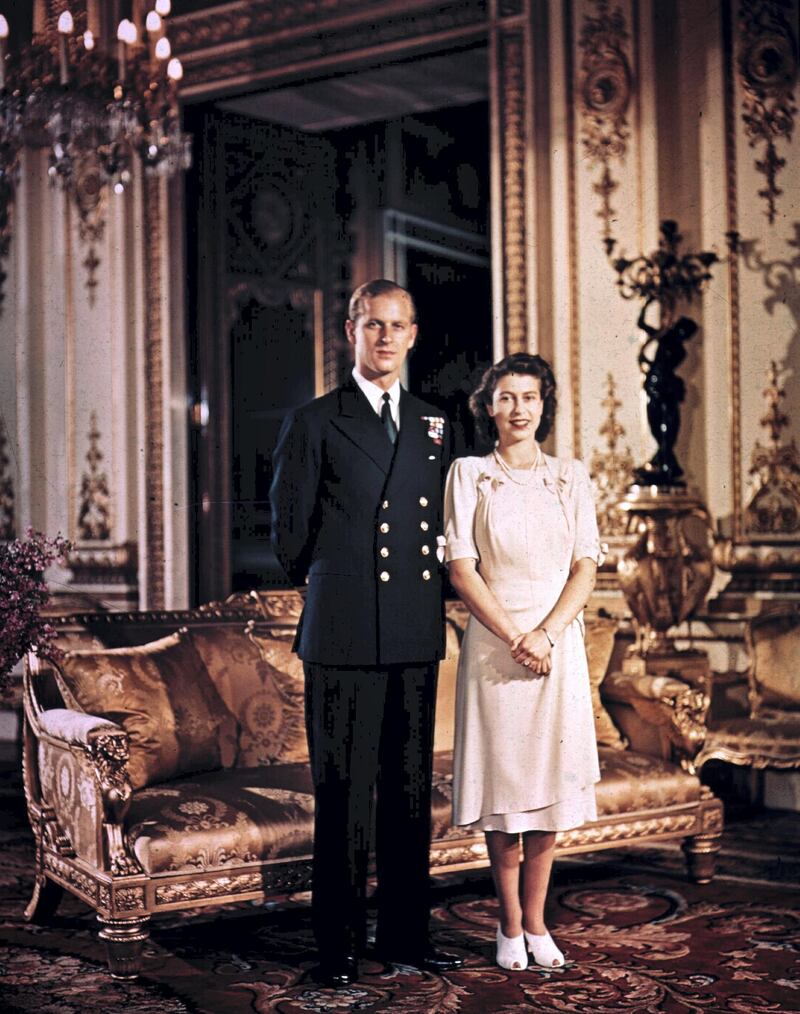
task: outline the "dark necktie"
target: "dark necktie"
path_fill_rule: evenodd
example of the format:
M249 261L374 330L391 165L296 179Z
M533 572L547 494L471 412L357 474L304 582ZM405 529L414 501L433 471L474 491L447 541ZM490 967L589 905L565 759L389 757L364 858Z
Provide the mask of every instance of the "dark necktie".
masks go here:
M390 394L387 392L383 394L383 404L381 410L381 420L385 429L390 442L394 445L397 438L397 428L391 413L390 402Z

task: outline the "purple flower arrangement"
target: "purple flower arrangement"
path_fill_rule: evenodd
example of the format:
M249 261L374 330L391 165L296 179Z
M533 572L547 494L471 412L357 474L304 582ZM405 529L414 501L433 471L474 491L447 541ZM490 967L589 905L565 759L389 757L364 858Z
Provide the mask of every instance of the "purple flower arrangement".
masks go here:
M49 599L49 593L44 577L45 570L55 560L63 560L71 547L70 542L59 535L50 539L29 527L25 539L15 539L0 546L0 689L4 689L12 669L20 658L30 650L56 657L60 654L54 642L55 630L41 614Z

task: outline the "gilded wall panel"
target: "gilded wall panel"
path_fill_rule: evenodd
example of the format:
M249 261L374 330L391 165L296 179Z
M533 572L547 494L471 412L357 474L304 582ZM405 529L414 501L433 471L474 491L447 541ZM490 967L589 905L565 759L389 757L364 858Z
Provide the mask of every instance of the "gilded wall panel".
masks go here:
M496 40L497 83L499 102L499 154L502 236L500 258L502 265L502 288L504 347L505 355L528 350L529 307L527 302L528 280L528 258L527 163L529 144L526 67L526 40L524 27L499 30Z
M487 27L487 0L455 0L449 3L417 1L411 4L399 2L382 4L379 10L364 0L338 0L320 5L300 5L266 0L231 5L223 12L202 13L173 18L174 43L185 62L184 95L214 95L223 90L286 77L287 68L313 70L334 66L341 59L358 57L375 62L380 52L393 53L413 40L432 45L468 38Z
M640 393L641 381L636 364L639 336L636 326L637 309L619 298L611 260L615 254L637 252L642 232L641 190L653 181L642 181L638 150L639 104L636 25L631 2L608 3L603 0L580 0L568 6L570 35L563 40L569 48L572 129L571 136L573 211L571 218L571 296L574 306L569 340L573 410L573 454L586 460L599 444L599 435L604 419L603 403L607 371L612 368L621 404L618 417L626 430L635 457L642 457L647 446Z
M735 467L737 484L735 533L744 540L761 535L745 509L754 492L753 479L748 475L756 443L765 443L766 432L760 422L765 413L764 389L772 361L776 362L789 413L782 440L797 440L800 429L800 413L792 408L800 404L800 174L796 169L800 155L800 139L794 123L795 105L800 91L797 74L798 0L775 3L740 0L732 12L728 63L732 77L732 124L735 165L734 226L738 235L736 274L738 301L731 307L739 366L731 382L739 384L734 426L737 431Z

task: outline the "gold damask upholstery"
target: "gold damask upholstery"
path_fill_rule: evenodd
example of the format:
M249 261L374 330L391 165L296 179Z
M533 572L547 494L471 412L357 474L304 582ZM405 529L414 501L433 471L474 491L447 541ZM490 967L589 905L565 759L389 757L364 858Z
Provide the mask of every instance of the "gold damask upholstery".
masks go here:
M698 779L673 763L632 751L599 747L601 779L596 788L598 814L603 817L615 814L631 814L695 802L701 798L701 785Z
M585 643L587 656L596 734L598 745L623 750L627 744L604 705L601 694L601 688L607 673L615 642L616 624L614 620L598 616L587 620L585 624Z
M156 783L184 773L211 769L234 762L235 722L222 701L188 633L183 630L148 645L126 648L68 651L59 665L56 677L67 701L80 711L108 719L122 727L130 737L129 779L133 788Z
M302 762L309 760L304 721L304 677L302 663L291 650L291 644L264 632L257 634L249 624L247 636L243 636L243 628L224 627L204 628L192 631L191 638L219 694L238 722L237 765L247 767L265 764Z
M698 802L702 794L702 787L697 777L689 774L677 765L625 750L601 746L598 749L602 780L596 785L597 813L602 818L622 814L632 814ZM433 840L449 837L458 837L463 833L451 824L452 788L452 754L435 754L434 767L432 809Z
M314 807L304 728L302 665L290 650L300 600L294 592L245 597L244 607L210 605L192 612L73 617L63 621L68 632L83 626L122 648L70 652L57 673L64 700L41 696L52 667L33 655L24 674L26 799L37 843L36 887L27 917L40 920L53 910L64 888L79 896L97 912L114 976L135 976L151 915L194 906L261 899L309 888ZM587 644L594 687L602 778L597 787L598 821L557 836L559 853L583 852L632 842L682 839L693 878L709 880L722 826L722 806L691 770L691 758L701 735L703 709L691 709L694 690L679 680L648 677L628 680L608 670L615 646L614 623L594 620L587 623ZM458 652L468 614L459 602L447 608L447 656L439 671L433 781L431 869L436 872L487 865L485 836L452 826L452 757ZM627 712L622 734L612 705ZM173 615L178 632L163 636Z
M749 620L746 629L746 641L749 657L748 682L749 716L733 717L711 724L702 749L696 760L698 767L713 759L758 769L774 768L787 769L800 768L800 604L782 604L767 610Z
M751 718L780 718L792 713L800 715L800 606L795 605L766 612L751 620L748 626L747 642L751 657L750 679Z
M308 765L298 764L282 771L282 777L273 778L274 766L227 770L172 780L166 785L149 787L134 794L127 820L127 843L147 875L208 871L276 859L310 857L313 837L314 798Z
M91 754L94 738L91 733L83 739L84 726L78 730L68 730L67 722L62 719L48 723L52 731L39 739L37 753L37 768L41 797L59 816L59 830L64 839L76 853L92 866L101 866L103 859L103 827L105 812L102 800L97 792L95 770ZM70 712L77 719L94 721L94 736L101 737L110 727L105 720ZM64 739L52 734L57 731L67 733ZM74 748L85 744L85 749Z

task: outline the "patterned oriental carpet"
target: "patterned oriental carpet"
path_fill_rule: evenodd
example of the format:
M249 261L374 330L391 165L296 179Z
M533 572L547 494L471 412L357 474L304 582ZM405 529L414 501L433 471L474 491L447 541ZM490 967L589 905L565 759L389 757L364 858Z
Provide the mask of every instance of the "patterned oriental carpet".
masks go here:
M681 852L672 847L627 849L559 861L551 894L549 924L569 960L564 969L505 972L494 965L493 954L497 909L486 870L435 881L433 927L436 944L464 955L465 966L441 978L409 968L362 962L362 980L350 988L336 991L319 987L309 975L315 963L307 899L304 895L277 906L236 905L156 920L145 953L145 971L136 983L115 982L108 977L93 915L77 900L67 897L51 927L26 926L21 913L31 893L32 847L18 787L6 786L0 821L0 1011L46 1014L173 1014L204 1011L210 1014L390 1012L469 1014L537 1012L710 1012L787 1012L800 1010L800 815L764 812L731 821L715 882L705 888L686 882Z

